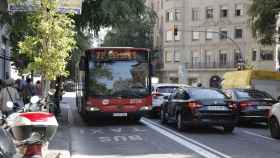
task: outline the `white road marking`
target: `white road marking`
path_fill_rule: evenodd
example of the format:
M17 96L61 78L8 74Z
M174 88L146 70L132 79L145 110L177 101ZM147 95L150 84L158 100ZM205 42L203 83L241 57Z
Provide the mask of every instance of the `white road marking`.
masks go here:
M141 122L150 128L154 130L171 139L184 146L185 147L190 149L194 151L204 157L209 158L221 158L221 156L220 156L209 151L204 149L203 148L180 137L176 135L171 133L164 129L155 125L146 119L142 119Z
M68 121L70 125L73 125L74 123L74 119L73 115L72 110L69 104L65 107L69 107L67 108L68 110Z
M250 135L262 138L269 140L273 140L274 142L275 139L261 135L256 133L245 130L242 130L242 132L247 134Z
M80 134L84 135L85 134L85 130L81 129L80 130Z
M147 130L146 129L142 129L135 127L133 127L133 131L136 132L147 132Z
M192 155L180 154L146 154L140 155L142 154L138 155L139 154L135 155L128 155L130 156L124 155L112 155L114 154L110 155L109 154L103 155L84 155L78 154L74 154L70 157L73 158L120 158L118 157L125 158L193 158L193 156Z
M110 128L110 130L117 133L121 133L122 132L122 128Z
M157 124L153 122L148 119L144 118L146 119L142 119L142 120L146 120L146 121L150 122L150 123L155 125L162 129L163 129L175 135L185 139L187 141L192 143L196 145L204 148L208 150L221 156L225 158L233 158L230 156L225 154L210 147L201 143L190 138L184 135L172 130L161 125Z

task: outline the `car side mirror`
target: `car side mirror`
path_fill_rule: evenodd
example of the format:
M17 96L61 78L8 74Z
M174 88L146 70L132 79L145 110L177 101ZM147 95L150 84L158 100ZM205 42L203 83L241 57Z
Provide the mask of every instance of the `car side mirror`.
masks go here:
M277 99L277 100L280 104L280 95Z
M168 100L169 96L164 96L163 98L164 100Z
M184 93L183 99L185 100L189 100L191 98L189 94L188 93Z

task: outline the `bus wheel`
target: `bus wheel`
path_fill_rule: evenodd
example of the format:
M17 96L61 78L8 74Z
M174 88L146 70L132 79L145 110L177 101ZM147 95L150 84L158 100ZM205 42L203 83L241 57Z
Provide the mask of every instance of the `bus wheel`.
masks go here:
M81 113L81 116L84 122L88 122L89 121L89 117L88 114L84 113Z
M140 121L141 117L142 116L134 116L130 119L134 122L137 123Z

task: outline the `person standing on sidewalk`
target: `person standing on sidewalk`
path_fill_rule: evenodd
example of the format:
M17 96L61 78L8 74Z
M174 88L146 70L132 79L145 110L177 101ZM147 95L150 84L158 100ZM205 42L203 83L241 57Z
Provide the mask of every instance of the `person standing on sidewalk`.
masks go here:
M37 80L39 81L36 81L35 88L35 92L37 96L42 97L42 88L41 81Z
M23 98L24 104L27 104L30 100L30 98L36 94L35 92L35 88L33 84L32 85L32 81L29 77L26 81L26 84L23 88Z
M63 86L62 79L61 77L57 77L55 85L54 101L54 102L56 106L56 114L59 115L61 114L60 101L62 100L63 90Z
M6 105L8 101L10 101L14 103L14 106L22 106L20 105L22 102L17 90L14 87L14 83L15 83L13 79L9 79L5 81L5 83L6 87L1 90L0 93L0 110L5 114L7 114L13 110L11 109Z
M1 89L5 87L5 85L4 80L0 79L0 92L1 90Z

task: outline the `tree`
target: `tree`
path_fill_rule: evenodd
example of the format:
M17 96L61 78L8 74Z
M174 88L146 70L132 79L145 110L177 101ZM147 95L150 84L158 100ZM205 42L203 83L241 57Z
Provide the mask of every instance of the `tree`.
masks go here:
M75 22L75 29L77 33L75 37L77 42L77 48L72 53L73 57L71 58L77 60L71 60L72 65L67 66L72 68L78 60L80 55L84 52L84 50L90 47L91 32L94 32L96 36L101 27L119 26L120 24L124 23L133 17L142 16L145 12L145 0L95 0L84 0L82 6L82 14L78 15L70 16ZM19 55L19 51L18 42L23 40L26 35L34 33L33 27L31 27L30 19L28 19L31 13L25 12L18 13L12 14L5 13L4 18L0 18L0 22L7 23L10 25L10 44L12 48L12 55L18 69L24 74L27 64L21 64L24 63L28 63L32 62L32 59L25 56L22 58L23 54ZM4 0L0 0L0 4Z
M115 46L130 47L135 47L152 48L153 44L153 30L155 22L155 17L156 19L155 13L152 11L147 9L145 14L141 17L137 16L128 20L126 23L122 23L118 26L113 27L113 29L106 34L103 44L103 46L113 47Z
M274 38L276 19L276 14L278 13L280 6L280 1L278 0L252 0L252 3L249 9L250 22L251 24L252 30L254 37L256 37L260 43L267 45L270 45L275 42L273 36Z
M54 80L58 76L63 76L68 74L65 70L66 65L69 54L76 44L75 39L74 22L68 15L57 13L57 4L53 1L45 0L41 0L41 8L37 11L31 14L27 18L27 22L30 23L31 28L29 28L33 31L28 33L30 34L25 35L24 40L18 43L20 54L24 54L32 59L31 63L28 64L28 70L41 74L43 79L44 96L46 96L49 88L50 80Z
M99 28L105 27L118 26L118 25L128 21L133 17L138 16L142 16L145 12L146 7L145 4L145 0L90 0L84 0L82 6L82 14L80 15L75 15L76 26L80 29L89 29L95 31L96 33L101 29Z

